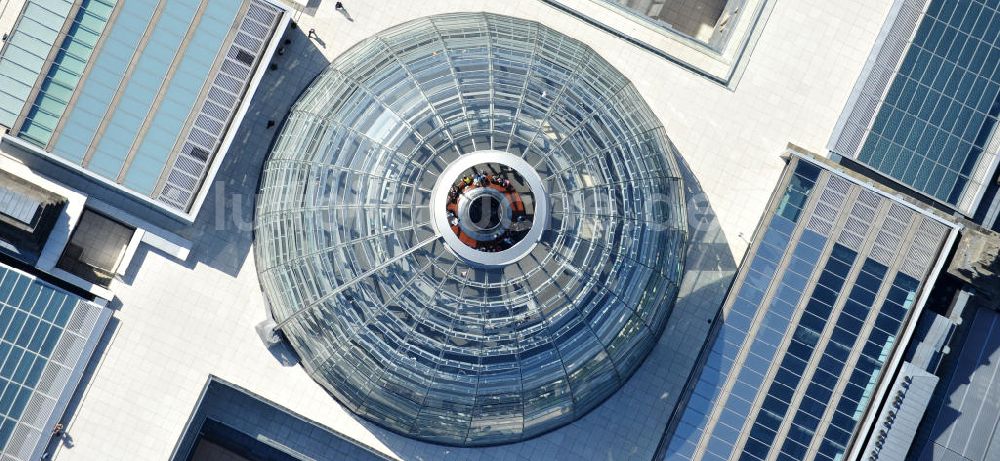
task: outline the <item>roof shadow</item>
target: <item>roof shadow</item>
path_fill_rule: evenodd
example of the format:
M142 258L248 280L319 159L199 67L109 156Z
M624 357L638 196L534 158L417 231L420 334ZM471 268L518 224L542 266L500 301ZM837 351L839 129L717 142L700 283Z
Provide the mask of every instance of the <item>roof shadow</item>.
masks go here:
M681 306L682 296L686 297L692 305L701 307L701 319L690 317L688 325L680 325L681 331L704 329L704 341L699 346L700 350L695 361L687 371L686 392L672 397L676 400L669 418L664 427L653 459L666 459L666 451L695 384L711 368L702 366L708 359L712 344L717 340L724 322L724 315L720 310L734 279L738 266L715 212L695 175L683 157L678 154L677 161L684 183L689 236L688 251L685 263L685 277L683 283L693 285L686 295L682 290L677 305ZM664 335L670 334L670 323Z
M291 107L305 89L330 63L313 41L299 27L288 27L270 64L270 68L263 77L208 194L197 221L180 233L194 243L188 261L188 265L203 264L232 276L237 275L245 263L253 241L253 222L255 202L264 163Z
M67 428L59 437L53 435L45 452L53 455L64 449L72 449L74 445L72 434L73 428L71 424L83 400L88 392L95 375L99 369L105 354L116 336L121 322L117 317L111 316L83 372L82 376L71 397L64 412L58 421L63 423ZM107 307L116 310L120 309L121 300L115 299Z

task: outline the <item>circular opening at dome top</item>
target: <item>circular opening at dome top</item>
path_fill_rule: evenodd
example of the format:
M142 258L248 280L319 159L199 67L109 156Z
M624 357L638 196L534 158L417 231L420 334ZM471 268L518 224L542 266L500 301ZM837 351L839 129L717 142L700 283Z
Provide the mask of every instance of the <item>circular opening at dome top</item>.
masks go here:
M435 186L432 199L432 212L439 232L450 249L468 262L481 267L499 267L513 263L528 253L541 236L547 212L547 200L540 176L523 158L505 152L493 151L479 151L461 156L445 168Z
M491 195L485 195L474 200L470 206L469 217L472 219L470 224L480 230L494 230L501 225L501 214L500 201Z

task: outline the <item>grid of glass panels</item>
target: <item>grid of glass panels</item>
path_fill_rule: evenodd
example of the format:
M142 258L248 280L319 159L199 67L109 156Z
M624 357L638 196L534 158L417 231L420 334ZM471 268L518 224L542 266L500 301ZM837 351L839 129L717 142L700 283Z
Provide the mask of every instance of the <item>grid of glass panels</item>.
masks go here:
M826 342L825 348L797 410L778 458L783 461L792 461L804 458L835 389L853 348L856 340L873 305L878 291L887 270L886 266L868 258L854 282L854 285L835 322L829 342ZM819 327L816 337L822 332L826 322L813 324L813 328ZM847 272L842 272L842 276L846 277ZM846 436L851 437L849 431Z
M243 2L209 2L204 6L202 0L174 0L157 15L153 15L157 1L143 0L125 4L110 29L108 40L98 55L90 77L100 77L108 73L107 78L88 78L77 103L69 113L62 132L56 143L54 153L83 166L96 174L127 186L144 195L149 195L160 176L165 162L193 103L182 96L176 103L171 93L167 93L163 101L157 100L177 79L198 89L197 82L203 82ZM167 148L157 150L158 160L151 160L145 147L137 154L147 137L153 137ZM205 62L200 76L189 73L189 59ZM182 123L168 123L157 115L168 111ZM160 127L147 133L141 132L146 123L158 122ZM162 127L174 127L172 133L163 133ZM142 49L135 49L142 42ZM131 50L138 51L133 57Z
M109 317L102 307L7 266L0 265L0 448L5 460L25 461L38 459L50 439L50 421L54 413L63 411L69 387L77 382L70 378L89 357L92 347L85 347L95 333L99 334Z
M1 266L0 273L4 279L0 283L0 327L4 331L0 341L0 368L0 414L2 418L0 425L0 446L5 446L22 414L63 329L79 299L36 282L31 278Z
M20 137L66 160L138 194L155 200L172 209L188 211L245 93L284 10L264 0L223 1L207 0L176 0L164 3L158 0L84 0L59 48L18 133ZM38 54L44 60L51 46Z
M146 43L137 59L133 59L129 76L117 93L118 100L113 110L106 115L105 131L93 139L86 168L104 177L119 180L144 121L149 116L158 95L168 81L168 75L179 52L183 40L188 36L190 27L200 6L201 0L171 0L169 8L164 9L145 33ZM221 40L215 43L196 44L195 49L220 45ZM122 27L122 23L116 23L114 27ZM237 2L224 2L232 5Z
M3 54L0 58L0 125L11 128L20 113L36 82L52 48L58 39L60 30L71 12L73 4L72 0L28 0L24 5L24 9L15 29L3 44Z
M122 3L114 23L105 32L104 41L96 56L92 57L93 63L86 79L79 87L77 99L73 106L66 115L67 119L64 123L55 142L54 153L72 163L83 164L90 145L102 122L105 118L119 87L123 83L128 66L140 43L144 33L153 18L157 0L137 0ZM130 24L123 28L121 24Z
M713 344L712 349L666 453L667 460L697 460L696 449L700 438L704 436L709 414L719 405L724 405L702 458L716 460L729 457L782 339L786 335L790 320L826 243L826 237L806 229L792 248L789 266L775 289L777 293L765 311L761 305L793 240L792 235L802 210L814 187L821 170L811 164L801 163L794 172L780 200L779 210L770 221L732 305ZM735 372L733 365L744 347L749 347L748 358L727 396L720 396L726 383L726 377ZM756 323L760 325L756 335L747 340L751 326Z
M794 156L785 174L788 182L783 194L777 195L770 205L773 212L763 220L758 239L727 301L728 311L683 412L676 417L672 437L664 453L665 460L794 460L807 459L842 460L858 423L862 419L919 290L920 280L928 275L948 232L948 227L933 218L914 211L843 176L836 175L803 158Z
M214 53L207 53L184 51L171 68L173 75L164 90L170 97L161 102L154 112L149 114L151 126L135 150L123 175L123 184L133 190L148 195L152 193L162 173L168 157L184 124L211 72L215 57ZM191 41L199 46L212 46L221 47L232 23L241 6L240 2L209 2L198 12L198 24L190 33ZM99 147L91 161L96 161L100 152ZM199 2L192 2L191 6L197 8Z
M797 267L783 274L776 296L762 319L762 324L751 344L749 352L730 391L730 395L721 410L720 420L708 441L706 459L729 459L741 429L745 423L754 398L762 389L766 389L768 369L776 358L783 337L788 334L795 307L799 302L807 288L807 281L818 262L819 257L826 242L826 238L812 231L805 231L795 248L791 262ZM777 378L801 374L806 364L797 357L786 356ZM757 436L756 426L751 436ZM795 334L802 333L796 329Z
M33 104L20 129L19 137L44 148L48 143L73 94L96 45L113 11L117 0L84 0L81 4L72 24L68 30L43 82Z
M902 328L902 324L909 310L915 302L920 281L904 273L897 273L884 302L874 318L874 326L863 344L861 354L856 363L841 397L832 416L832 420L820 445L817 459L832 461L844 459L847 445L873 393L883 366L888 359L889 351ZM845 329L838 332L841 338L850 338L849 333L856 337L858 330L849 331ZM838 334L835 330L834 342L838 342ZM829 346L836 346L833 341Z
M932 0L896 75L873 122L870 133L857 156L858 160L874 169L941 201L956 206L963 202L964 194L975 194L986 179L980 171L997 153L986 151L1000 114L1000 5L991 0Z
M175 77L167 90L170 99L162 102L149 130L135 154L132 165L124 180L124 186L145 193L151 191L159 202L187 211L194 200L227 133L234 128L230 124L244 100L244 96L262 59L270 38L282 17L283 9L265 0L251 0L220 65L218 72L209 79L210 60L203 55L187 53L175 71ZM227 34L218 17L225 17L214 10L225 10L230 7L217 1L207 5L193 40L198 43L211 42ZM161 152L169 151L174 140L170 135L177 133L184 121L181 117L193 104L196 112L192 113L193 125L189 127L179 149L169 158L162 156ZM200 102L194 102L203 87L207 87L207 96Z
M795 328L779 367L768 389L756 418L750 428L750 432L739 461L765 460L785 416L796 389L806 373L809 363L829 320L829 316L858 253L840 244L835 244L809 300L806 304ZM803 452L799 459L805 459Z
M620 387L654 345L672 309L683 267L686 228L680 176L673 148L659 121L627 80L589 47L534 22L487 14L451 14L419 19L382 32L346 52L323 73L296 103L266 165L256 218L255 251L261 282L276 321L299 354L307 371L342 403L361 416L405 435L458 446L496 444L530 438L581 417ZM531 253L512 265L488 270L467 265L446 248L431 224L428 209L431 190L443 169L464 153L495 149L522 156L544 177L552 208L549 230Z

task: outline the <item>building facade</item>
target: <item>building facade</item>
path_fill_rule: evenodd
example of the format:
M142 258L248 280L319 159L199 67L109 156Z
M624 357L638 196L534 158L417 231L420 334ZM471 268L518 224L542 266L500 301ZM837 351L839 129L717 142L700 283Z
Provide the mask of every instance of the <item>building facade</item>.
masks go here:
M18 461L33 461L41 458L49 445L54 425L61 420L111 316L111 311L104 306L106 302L74 289L58 286L5 264L0 264L0 341L0 446L3 460Z
M691 387L686 408L674 417L673 432L663 459L748 460L855 459L849 449L868 421L871 406L878 406L884 389L883 375L898 365L898 356L909 338L913 323L943 261L942 251L950 246L957 234L957 226L867 184L831 164L792 150L783 176L722 309L715 335L703 353L704 363Z
M862 165L935 203L951 208L990 227L996 223L999 204L995 206L997 157L1000 152L1000 137L997 121L1000 114L1000 10L995 2L979 0L964 2L941 0L898 0L893 8L830 145L831 152Z
M179 2L94 0L81 1L26 1L18 20L0 53L0 124L10 132L5 141L16 145L183 219L193 220L203 202L202 185L210 183L240 122L252 94L276 45L271 38L285 27L284 8L266 0L234 2L186 1Z

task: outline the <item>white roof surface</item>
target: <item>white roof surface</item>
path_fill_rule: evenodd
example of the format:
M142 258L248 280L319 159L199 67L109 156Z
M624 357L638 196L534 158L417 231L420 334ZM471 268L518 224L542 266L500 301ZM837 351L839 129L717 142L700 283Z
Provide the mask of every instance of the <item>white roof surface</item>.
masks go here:
M816 152L823 150L889 8L889 0L805 0L777 1L740 81L732 91L535 0L488 1L430 0L418 2L383 2L356 0L345 3L347 14L335 11L331 0L322 2L314 16L293 12L300 29L288 31L294 42L274 58L280 69L267 73L198 221L187 232L196 245L184 264L144 247L135 255L134 269L112 285L120 305L85 383L66 430L74 443L55 452L56 460L165 460L169 457L210 373L387 453L405 459L648 459L654 451L675 400L688 373L733 272L744 250L785 163L778 157L789 141ZM707 218L699 209L707 198L729 243L710 225L703 225L693 234L688 269L676 310L657 348L622 390L578 422L527 442L490 448L460 449L431 445L397 436L356 418L325 393L300 367L285 367L265 348L253 329L266 315L250 248L251 197L238 194L255 190L264 153L277 127L265 129L266 120L279 121L302 89L334 57L362 39L388 27L417 17L446 12L481 10L532 19L586 42L631 79L660 119L706 194L688 202L692 226ZM319 39L307 42L304 34L313 27Z

